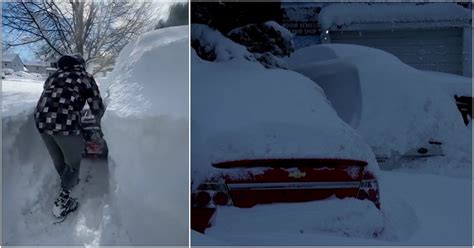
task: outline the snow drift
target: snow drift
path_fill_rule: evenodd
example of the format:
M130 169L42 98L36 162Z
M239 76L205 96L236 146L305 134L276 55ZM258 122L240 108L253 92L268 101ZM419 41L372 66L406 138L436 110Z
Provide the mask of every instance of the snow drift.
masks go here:
M341 118L353 126L364 138L374 150L377 155L389 156L393 154L403 154L414 148L426 146L430 140L443 142L443 150L446 158L433 158L444 163L445 171L451 174L470 174L471 160L471 128L464 125L460 114L455 104L454 94L471 96L471 79L454 75L434 72L421 71L404 64L394 56L381 50L355 45L329 44L308 47L297 50L289 60L291 68L309 77L317 84L321 86ZM433 172L440 168L432 168Z
M111 204L114 208L130 238L130 245L187 245L188 235L188 122L188 93L188 25L161 29L144 34L138 40L127 45L119 55L114 70L108 78L107 83L108 107L103 119L103 130L109 145L110 160L115 164L111 177L116 186Z

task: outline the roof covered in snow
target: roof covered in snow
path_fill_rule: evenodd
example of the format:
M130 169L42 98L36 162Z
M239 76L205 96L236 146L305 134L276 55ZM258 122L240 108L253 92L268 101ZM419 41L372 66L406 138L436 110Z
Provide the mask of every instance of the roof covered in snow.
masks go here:
M15 58L16 57L20 55L13 53L9 53L11 54L3 54L2 57L2 61L9 62L13 61Z
M435 22L457 22L468 23L472 19L470 10L454 3L431 3L427 4L405 3L393 3L389 4L385 3L336 3L323 8L318 16L318 20L322 29L330 29L331 27L338 26L356 24L389 23L412 23L420 22L424 23Z
M27 66L41 66L45 67L49 65L45 62L41 61L26 61L24 64Z

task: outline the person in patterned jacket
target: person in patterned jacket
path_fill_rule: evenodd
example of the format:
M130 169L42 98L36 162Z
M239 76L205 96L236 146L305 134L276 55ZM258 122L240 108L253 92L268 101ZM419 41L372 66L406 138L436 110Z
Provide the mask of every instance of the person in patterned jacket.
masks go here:
M42 138L53 161L54 166L60 177L61 183L61 192L54 202L53 213L58 218L66 215L77 208L77 199L69 196L71 190L78 182L79 173L84 147L84 143L80 128L81 112L86 102L99 124L105 109L103 103L98 87L92 75L86 72L85 67L85 62L81 55L75 54L73 55L64 55L58 61L58 70L47 78L45 82L43 91L35 109L34 116L37 128Z

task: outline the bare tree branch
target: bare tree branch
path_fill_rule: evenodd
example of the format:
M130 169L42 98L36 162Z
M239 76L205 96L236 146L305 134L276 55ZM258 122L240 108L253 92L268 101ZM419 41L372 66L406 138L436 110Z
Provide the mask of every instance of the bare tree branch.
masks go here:
M98 72L111 66L121 49L131 40L135 38L147 29L152 14L149 2L127 2L123 1L105 2L72 0L66 1L37 0L39 1L27 1L9 2L3 4L3 15L2 22L4 26L3 43L5 47L18 46L33 44L34 53L44 58L57 58L58 55L77 52L82 53L86 59L86 63L95 67L94 72Z

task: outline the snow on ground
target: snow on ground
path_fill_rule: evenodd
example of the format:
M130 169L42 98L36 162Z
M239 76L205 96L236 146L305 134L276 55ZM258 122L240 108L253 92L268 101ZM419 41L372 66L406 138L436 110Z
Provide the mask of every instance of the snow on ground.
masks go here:
M32 112L42 89L42 81L2 81L3 181L3 206L2 245L57 245L61 246L80 245L92 246L103 245L187 245L188 239L188 133L188 104L188 28L184 26L157 30L146 34L130 45L121 54L116 68L108 82L101 82L102 96L108 96L109 107L101 123L110 149L108 162L83 160L81 167L81 184L71 193L80 200L80 208L68 217L64 223L53 225L54 219L51 214L52 204L59 187L59 180L46 149L35 127ZM109 86L109 92L103 89L105 85Z
M462 77L418 71L402 63L391 55L374 49L340 45L332 49L300 50L301 56L290 58L290 62L299 65L320 63L325 79L348 72L334 88L336 92L346 90L338 105L328 101L325 88L297 73L280 70L266 70L258 64L238 58L214 63L201 60L192 51L192 176L194 183L208 173L212 163L225 160L267 157L322 155L353 156L367 160L364 141L353 143L358 131L370 145L383 149L403 151L430 138L443 138L443 142L452 146L445 149L449 156L419 160L419 170L381 171L377 173L380 189L382 207L380 211L368 202L351 199L331 199L306 203L261 205L248 209L228 207L219 207L212 227L204 235L192 232L193 245L425 245L470 245L472 241L471 212L472 187L470 160L470 130L464 126L452 98L453 94L468 94L471 88ZM344 119L357 129L352 131L335 116L332 107L337 107L339 115L346 110ZM441 175L448 170L451 177Z
M374 155L363 139L348 125L339 118L324 96L322 89L307 78L295 72L278 69L267 70L257 62L252 62L237 58L229 61L215 63L202 60L193 51L192 60L192 152L192 177L196 184L214 170L210 164L218 162L247 159L284 158L312 158L316 157L333 158L348 158L366 160L369 164L368 168L376 173L377 167Z
M443 166L452 170L448 174L456 175L463 174L467 176L471 176L471 133L471 128L464 125L462 118L455 104L454 94L471 96L472 85L469 78L444 73L421 71L404 64L395 56L380 50L361 46L340 44L310 46L297 50L288 61L291 68L311 78L314 82L322 87L331 103L341 117L358 131L370 145L378 156L390 156L397 153L402 155L414 148L426 147L430 140L443 142L442 148L446 157L429 159L427 164L432 168Z
M370 4L364 3L352 3L350 4L340 3L338 4L332 4L323 8L318 16L318 20L322 29L326 30L335 25L349 25L353 23L385 23L408 22L457 22L455 21L468 22L471 18L471 11L454 3L433 3L429 4L399 3L395 4L375 3Z
M378 211L371 202L352 199L331 199L320 201L296 204L282 204L262 205L248 209L242 209L230 207L218 208L214 226L207 230L205 236L197 233L192 233L192 244L197 245L350 245L395 245L399 246L412 245L470 245L472 229L471 224L471 180L452 178L440 176L391 172L381 172L379 178L386 186L382 193L386 200L382 205L382 211ZM372 235L374 231L380 233L376 236Z

